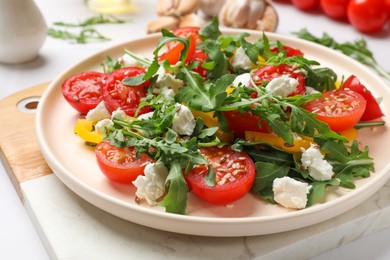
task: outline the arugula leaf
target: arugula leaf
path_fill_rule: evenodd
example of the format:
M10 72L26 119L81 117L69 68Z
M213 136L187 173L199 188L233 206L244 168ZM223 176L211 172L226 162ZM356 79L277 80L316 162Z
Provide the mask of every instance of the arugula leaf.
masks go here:
M279 178L283 177L287 175L290 169L290 167L286 165L282 165L273 163L259 161L255 163L256 171L256 175L254 183L251 189L251 192L258 194L263 190L268 187L268 188L272 188L273 181L275 178Z
M368 146L362 151L359 150L358 143L356 140L353 141L351 146L348 147L341 143L334 140L328 140L321 144L321 149L327 151L325 158L333 167L333 170L336 174L336 178L341 179L341 186L349 188L354 188L355 186L353 180L358 177L362 177L364 178L370 176L370 172L374 171L373 159L369 157L368 150ZM321 140L314 140L321 143Z
M184 80L187 86L179 88L179 91L176 96L177 101L185 103L192 109L200 111L207 112L215 110L220 107L227 95L226 90L232 83L235 77L235 76L230 74L224 75L220 78L214 83L209 82L206 84L203 83L203 78L199 74L191 72L184 66L181 70L181 74L178 75L178 78Z
M69 40L74 43L84 44L93 41L108 41L111 39L104 36L95 29L93 28L87 28L83 29L78 33L74 33L64 30L60 30L52 28L48 28L48 32L47 30L48 35L54 38L60 39Z
M187 205L187 197L188 187L186 182L182 173L182 169L179 161L173 161L170 166L170 170L166 180L166 184L168 191L166 195L164 196L163 200L159 202L159 205L165 207L167 212L181 214L185 214L186 209Z
M299 38L314 42L333 49L337 50L350 57L372 68L380 75L390 80L390 72L385 71L382 66L378 63L374 57L372 52L368 49L366 41L362 38L351 42L337 43L331 36L324 32L321 38L315 36L309 32L305 29L303 29L298 32L294 32Z
M209 72L208 70L207 78L212 81L218 79L224 75L230 73L229 68L229 62L227 58L222 51L217 41L213 41L213 40L208 39L198 45L198 48L202 50L207 54L208 58L208 65L211 61L212 62L212 66L209 65Z
M118 59L113 59L112 57L108 56L107 56L105 60L100 64L102 68L104 73L109 73L117 69L120 69L122 66Z
M47 32L49 36L59 39L68 40L72 43L85 44L94 41L108 41L111 39L105 36L104 36L94 28L91 26L99 24L116 24L125 23L126 21L117 18L111 15L107 15L99 14L101 15L91 17L82 22L76 23L59 22L55 22L54 25L58 27L75 28L81 28L77 32L52 28L48 28Z
M125 20L119 19L112 15L107 15L99 14L99 15L88 18L82 22L76 23L58 22L54 22L54 25L58 26L71 27L85 27L93 25L102 24L121 24L126 22Z
M334 178L328 181L315 181L310 183L311 188L308 197L308 199L306 207L309 207L322 200L324 196L326 186L339 186L340 184L340 179L336 178Z
M214 17L211 22L210 22L203 27L199 30L199 34L202 40L211 39L215 40L222 35L221 30L220 32L218 18L216 17Z

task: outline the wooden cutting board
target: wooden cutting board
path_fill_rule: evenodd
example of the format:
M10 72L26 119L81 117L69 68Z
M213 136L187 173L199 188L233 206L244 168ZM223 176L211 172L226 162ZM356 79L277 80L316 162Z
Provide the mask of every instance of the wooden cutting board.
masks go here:
M36 138L35 127L35 111L41 95L49 83L43 83L16 93L0 101L0 120L2 127L0 127L0 158L3 163L6 170L21 199L23 200L22 194L20 190L20 184L25 181L51 174L52 170L47 165L42 155Z

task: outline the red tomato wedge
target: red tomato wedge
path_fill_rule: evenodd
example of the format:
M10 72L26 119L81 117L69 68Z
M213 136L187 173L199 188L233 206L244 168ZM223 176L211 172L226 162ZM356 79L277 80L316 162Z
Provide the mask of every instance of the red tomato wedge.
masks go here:
M201 75L202 77L206 78L207 74L207 69L203 68L202 65L205 61L207 58L207 54L201 50L195 50L194 54L190 57L189 58L188 64L192 62L199 62L199 65L195 68L192 70L194 71Z
M238 137L245 137L245 131L250 131L268 133L269 131L268 126L265 121L261 121L260 126L259 125L260 118L250 113L241 113L237 111L227 111L229 112L224 112L224 115L227 121L227 125L229 130L234 132L234 135Z
M133 147L119 148L110 144L108 141L103 141L96 146L95 151L98 165L102 172L109 180L117 182L126 183L130 183L136 179L139 175L143 175L143 173L145 166L153 161L145 154L141 154L140 158L136 158L136 152Z
M372 94L359 80L356 76L352 75L345 81L341 87L341 88L346 90L349 89L362 95L363 97L366 101L366 108L361 118L362 121L368 121L382 117L384 115L380 107L375 98Z
M286 55L287 57L300 56L304 56L304 54L301 50L284 45L283 48L284 51L286 51ZM275 52L277 53L279 52L279 48L277 47L271 49L271 52Z
M188 62L193 54L194 54L196 49L196 45L201 42L201 41L200 37L198 33L199 27L182 27L172 31L172 33L179 37L186 38L190 38L190 42L186 62ZM168 60L171 65L175 64L180 61L180 56L181 52L184 48L184 45L182 43L175 41L167 43L167 50L164 54L160 55L159 60L160 61Z
M130 86L122 84L122 80L128 77L133 77L145 73L144 69L136 67L126 67L114 71L109 74L106 80L106 85L103 89L103 99L107 108L109 112L113 113L112 112L119 108L123 110L126 114L130 116L134 116L142 98L146 96L146 90L145 88L149 86L149 80L139 86ZM139 114L140 115L151 111L150 107L146 106L140 109Z
M349 90L339 89L341 90L336 90L324 92L322 97L305 104L304 108L313 113L317 114L317 119L324 122L328 124L331 129L336 132L341 132L349 129L355 126L360 120L365 110L366 106L366 101L363 96L356 92Z
M62 92L64 97L70 105L82 114L87 114L89 110L95 108L102 100L102 88L103 84L104 74L99 72L85 72L72 76L65 80L62 85Z
M216 173L216 184L212 187L208 186L205 181L204 178L208 171L207 165L196 165L189 173L184 175L191 192L200 198L208 202L215 204L227 204L235 201L241 198L249 192L254 181L255 177L255 166L251 158L244 152L236 152L226 146L222 148L214 147L202 148L200 152L210 164Z

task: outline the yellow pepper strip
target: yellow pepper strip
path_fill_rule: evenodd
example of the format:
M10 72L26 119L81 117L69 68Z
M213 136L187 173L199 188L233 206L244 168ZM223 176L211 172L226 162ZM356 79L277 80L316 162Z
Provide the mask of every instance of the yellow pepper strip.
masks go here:
M257 132L251 131L246 131L245 134L245 139L248 141L262 142L267 143L272 146L287 152L292 153L301 153L301 147L305 149L311 148L310 147L311 143L314 143L313 138L307 137L304 138L306 139L298 140L294 140L293 144L291 145L286 143L283 139L278 136L274 134Z
M90 143L94 143L96 144L100 143L103 139L103 135L93 130L93 123L91 120L83 119L78 119L75 124L74 131L77 135L85 141Z
M347 130L346 130L340 133L343 136L351 142L352 141L358 138L358 130L356 128L352 128Z
M209 127L217 127L219 126L218 122L218 118L214 117L212 112L204 112L193 110L191 110L192 113L195 118L196 118L200 117L203 121L206 126ZM224 132L220 129L218 129L216 133L216 135L222 142L231 143L233 142L234 136L233 134Z

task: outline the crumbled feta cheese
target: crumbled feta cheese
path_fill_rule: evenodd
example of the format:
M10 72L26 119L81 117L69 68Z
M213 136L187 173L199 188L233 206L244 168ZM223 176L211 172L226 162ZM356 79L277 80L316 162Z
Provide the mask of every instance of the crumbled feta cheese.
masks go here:
M142 66L138 61L129 55L128 54L124 54L123 56L118 59L120 63L123 67L138 67Z
M183 105L179 104L176 109L176 113L173 120L172 125L172 129L177 133L180 135L190 135L192 134L195 127L195 120L193 115L189 108Z
M102 101L93 109L92 109L87 113L86 118L86 119L96 122L101 121L99 120L110 118L111 116L110 112L108 111L104 103L104 101Z
M148 204L153 206L157 204L157 200L163 196L165 191L165 181L168 174L168 170L162 162L157 162L155 163L151 163L147 165L144 170L144 175L140 175L133 183L137 189L136 193L135 193L138 198L142 200L146 200Z
M165 68L162 66L160 66L157 71L155 75L159 75L157 77L156 83L159 84L160 84L161 80L162 81L166 74Z
M174 100L175 94L175 93L173 89L167 87L163 87L160 92L161 98L162 99L159 99L158 103L163 103L167 105L171 105L175 103L175 98Z
M251 74L249 73L243 73L245 74L241 74L236 77L232 84L235 87L239 87L239 85L244 86L249 86L251 79Z
M119 120L125 120L127 117L126 113L122 110L122 109L118 108L114 111L113 112L111 116L111 119L114 119L115 118Z
M320 181L330 180L332 177L334 173L333 172L333 168L331 164L322 158L324 158L319 149L314 145L310 145L312 146L306 150L303 148L301 148L302 152L301 162L305 169L308 169L309 173L310 176L314 179Z
M140 120L146 120L150 119L153 115L154 112L152 111L147 113L146 113L138 116L137 119Z
M179 87L184 85L184 83L182 80L176 79L173 75L168 73L163 75L160 81L158 81L158 85L161 89L168 88L172 89L175 92L173 93L177 93Z
M104 119L99 121L98 121L95 126L95 131L99 133L104 133L105 127L112 126L115 124L111 121L113 120L108 119Z
M283 177L274 179L273 184L274 200L281 205L286 208L297 209L301 209L306 207L307 201L307 195L309 192L311 187L307 183L301 182L287 176Z
M281 77L275 78L270 81L265 88L267 93L271 93L274 96L279 96L286 97L295 91L296 91L296 87L300 84L299 83L296 79L288 77L287 75L282 75Z
M305 89L305 94L309 94L308 95L310 94L321 93L318 91L314 88L306 86Z
M236 50L236 52L233 58L232 65L237 68L247 70L251 70L252 68L252 63L250 59L246 54L244 48L240 47Z

